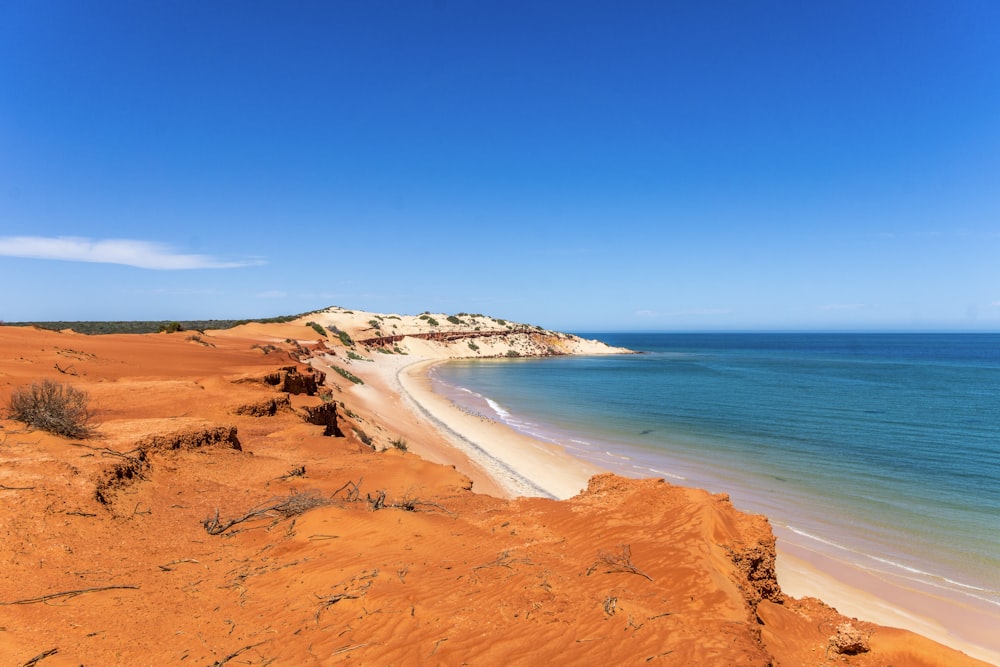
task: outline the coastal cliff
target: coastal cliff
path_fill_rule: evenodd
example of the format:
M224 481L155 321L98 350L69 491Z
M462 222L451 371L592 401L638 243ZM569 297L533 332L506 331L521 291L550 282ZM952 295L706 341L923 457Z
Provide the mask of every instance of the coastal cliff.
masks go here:
M6 419L0 423L0 560L0 662L13 665L148 664L468 664L941 665L985 664L919 636L846 618L817 600L788 599L775 575L775 541L766 518L739 512L724 495L607 474L594 474L580 492L564 500L490 495L459 452L441 462L440 430L408 409L387 380L406 358L497 357L621 352L603 344L479 315L394 316L329 309L286 324L248 324L223 332L97 336L0 326L0 406L19 387L47 379L87 391L94 414L92 437L67 440Z

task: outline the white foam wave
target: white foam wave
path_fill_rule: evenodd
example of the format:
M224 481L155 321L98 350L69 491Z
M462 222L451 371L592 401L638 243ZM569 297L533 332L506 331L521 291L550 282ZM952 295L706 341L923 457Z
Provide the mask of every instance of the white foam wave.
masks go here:
M860 567L866 570L890 574L936 588L962 593L971 597L996 606L1000 606L1000 602L988 596L995 596L1000 592L986 588L972 585L961 582L883 557L859 551L824 538L819 537L802 530L786 524L786 528L795 534L836 549L888 566L889 570L880 570L874 567L867 567L861 563L855 563Z
M493 400L488 397L484 399L491 409L493 409L496 414L506 421L510 418L510 413Z
M661 476L668 477L674 479L680 480L684 480L688 479L684 476L666 472L650 467L646 468L647 470Z

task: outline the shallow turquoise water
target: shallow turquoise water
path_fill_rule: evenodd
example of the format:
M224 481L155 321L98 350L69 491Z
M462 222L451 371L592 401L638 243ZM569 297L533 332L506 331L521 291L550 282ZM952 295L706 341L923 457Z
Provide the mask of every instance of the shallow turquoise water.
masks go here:
M662 476L673 482L727 492L741 509L762 513L800 537L849 555L866 567L902 574L1000 605L1000 334L586 334L645 353L640 355L456 362L437 367L432 374L440 389L464 405L533 435L559 443L578 456L630 476Z

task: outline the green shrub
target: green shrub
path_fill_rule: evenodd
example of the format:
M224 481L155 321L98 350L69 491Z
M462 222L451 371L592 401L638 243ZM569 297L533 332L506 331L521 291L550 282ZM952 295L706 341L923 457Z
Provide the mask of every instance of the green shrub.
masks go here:
M343 345L350 347L354 347L354 342L349 335L345 332L340 330L335 330L338 336Z
M175 333L183 330L181 324L177 322L172 322L160 325L159 332L168 333Z
M311 322L307 322L307 326L312 327L316 332L325 337L329 336L326 330L321 324L309 321Z
M396 449L404 452L408 451L408 446L406 442L402 437L398 437L391 442L391 445Z
M372 447L373 445L373 439L367 434L362 430L358 428L354 428L353 430L357 437L367 446Z
M349 350L347 353L348 358L353 360L368 361L366 358L358 354L352 350Z
M506 356L507 357L511 358L520 357L520 353L515 350L511 349L507 351Z
M35 428L59 435L72 438L83 438L89 436L93 430L89 424L92 414L89 408L89 398L86 392L47 379L39 383L35 383L30 386L16 389L11 396L8 411L9 417Z
M363 380L353 374L349 371L338 366L332 366L332 369L353 383L358 384L364 384Z
M472 350L478 352L479 348L480 349L478 345L471 341L468 342L468 347Z
M447 319L450 323L458 325L460 324L464 324L465 323L456 316L452 315L447 317Z

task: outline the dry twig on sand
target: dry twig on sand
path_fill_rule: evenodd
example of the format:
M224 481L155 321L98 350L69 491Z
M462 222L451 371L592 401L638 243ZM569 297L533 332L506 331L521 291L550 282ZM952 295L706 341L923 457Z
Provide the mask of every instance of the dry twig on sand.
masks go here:
M237 657L246 651L261 645L266 642L258 642L257 644L247 645L219 660L212 663L211 667L220 667L230 661Z
M242 516L223 521L219 520L219 513L217 509L214 517L203 520L203 526L210 535L218 535L222 534L234 526L247 521L260 518L274 518L275 522L300 515L314 508L331 504L330 500L313 492L307 492L274 499L252 509Z
M39 662L45 658L58 653L58 648L56 647L43 652L27 661L28 662L23 663L22 667L35 667Z
M314 617L317 623L322 612L329 607L345 599L359 599L365 596L379 574L379 570L375 569L370 571L365 571L338 585L343 588L343 592L326 596L316 595L320 602Z
M636 567L632 561L631 549L629 544L619 544L619 552L607 552L603 551L598 554L598 560L588 568L587 575L589 576L596 570L601 567L605 567L604 573L614 573L618 572L635 574L643 577L652 582L654 580L648 574Z
M37 603L59 598L71 598L85 593L111 590L126 589L137 590L140 586L132 585L112 585L110 586L95 587L59 592L37 597L8 602L0 602L2 606L29 604Z

